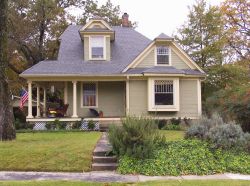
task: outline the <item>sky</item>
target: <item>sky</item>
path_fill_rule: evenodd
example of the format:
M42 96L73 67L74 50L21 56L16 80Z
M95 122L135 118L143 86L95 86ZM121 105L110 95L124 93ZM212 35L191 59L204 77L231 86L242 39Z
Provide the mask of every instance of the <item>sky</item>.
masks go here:
M120 5L121 12L123 13L125 12L129 14L129 20L138 22L138 27L135 29L149 38L153 39L159 35L160 33L164 33L170 36L175 32L177 28L181 26L187 19L187 16L189 11L188 7L195 3L195 0L110 0L115 5ZM213 5L219 5L223 0L207 0L207 3ZM104 4L107 0L98 0L99 4Z

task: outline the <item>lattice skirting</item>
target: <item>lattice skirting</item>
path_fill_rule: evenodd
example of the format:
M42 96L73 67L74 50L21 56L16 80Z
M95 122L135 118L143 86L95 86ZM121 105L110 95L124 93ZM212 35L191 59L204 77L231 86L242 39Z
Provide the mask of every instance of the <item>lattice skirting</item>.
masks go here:
M46 122L36 122L33 128L33 130L47 130L46 126Z
M46 122L35 122L33 129L34 130L47 130L46 126ZM87 130L85 131L91 130L88 127L88 122L90 121L83 120L80 127L78 128L81 130ZM95 125L93 130L98 131L100 129L100 125L98 121L94 122ZM65 129L67 130L71 130L72 128L72 122L68 122Z

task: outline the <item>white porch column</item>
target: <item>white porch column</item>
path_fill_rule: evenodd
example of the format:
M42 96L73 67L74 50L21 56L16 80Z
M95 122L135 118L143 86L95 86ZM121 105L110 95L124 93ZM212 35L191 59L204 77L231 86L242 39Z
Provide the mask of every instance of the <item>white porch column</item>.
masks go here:
M72 81L73 85L73 113L72 117L78 117L77 112L77 81Z
M46 99L46 88L44 88L44 93L43 106L43 117L46 117L46 102L47 104Z
M39 118L41 116L40 113L40 87L41 86L37 85L37 113L36 117Z
M64 85L64 104L68 104L68 82L65 82Z
M28 81L28 114L27 118L33 118L32 113L32 81Z
M129 87L129 76L127 76L126 85L126 116L130 115L129 114L129 90L130 92Z

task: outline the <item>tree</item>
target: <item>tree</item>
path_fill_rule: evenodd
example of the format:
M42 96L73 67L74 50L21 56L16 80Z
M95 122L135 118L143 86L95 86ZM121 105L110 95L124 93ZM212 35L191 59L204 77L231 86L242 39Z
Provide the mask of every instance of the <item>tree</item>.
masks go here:
M13 113L12 108L10 104L10 93L7 80L6 74L6 70L8 66L8 33L7 26L8 4L8 0L1 0L0 3L0 141L3 140L12 140L16 138L15 129L13 123Z
M119 5L116 6L112 4L113 3L109 0L107 0L105 4L99 7L98 6L98 1L92 0L88 0L84 1L83 9L84 11L78 22L82 24L86 24L86 23L89 18L96 17L94 16L100 17L106 21L108 23L113 26L120 26L122 23L120 7ZM132 27L136 27L138 23L134 22L130 22L130 26Z
M224 27L226 32L228 45L228 52L227 54L231 57L229 58L235 60L235 56L236 58L237 56L238 60L250 60L250 2L247 0L227 0L222 3L222 4L220 8L225 23L225 27Z
M191 7L189 12L188 19L187 23L183 25L178 29L178 33L175 37L177 41L181 46L199 66L205 70L208 66L222 64L223 60L223 55L222 51L224 43L223 40L223 23L221 20L221 15L218 7L214 6L209 6L208 9L205 0L199 0L196 4Z

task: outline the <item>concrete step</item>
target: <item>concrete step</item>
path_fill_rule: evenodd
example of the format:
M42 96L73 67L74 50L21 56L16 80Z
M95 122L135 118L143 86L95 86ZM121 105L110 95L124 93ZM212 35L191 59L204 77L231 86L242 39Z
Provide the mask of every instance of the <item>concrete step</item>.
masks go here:
M116 163L117 161L117 160L116 156L93 156L93 163Z
M108 154L108 152L106 151L94 151L93 154L93 156L107 156Z
M92 171L113 171L117 169L118 165L117 163L93 163L92 166Z

